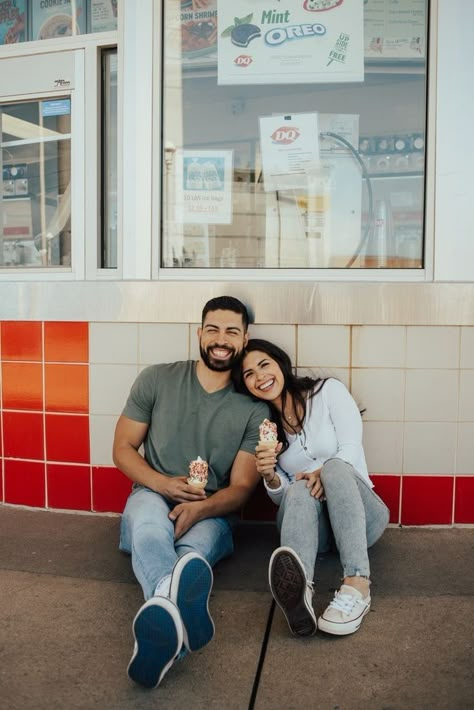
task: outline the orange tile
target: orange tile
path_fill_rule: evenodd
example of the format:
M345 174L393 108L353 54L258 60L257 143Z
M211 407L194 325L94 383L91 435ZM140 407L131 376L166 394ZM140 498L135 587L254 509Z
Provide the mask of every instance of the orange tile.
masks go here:
M17 321L15 322L5 321L2 323L1 336L1 354L2 360L42 361L42 322L35 322Z
M45 410L51 412L88 413L89 403L89 365L61 364L45 364Z
M43 410L42 365L38 363L10 362L4 362L2 365L2 400L4 409L35 410Z
M89 357L89 334L88 323L84 322L45 322L45 362L67 362L88 363Z

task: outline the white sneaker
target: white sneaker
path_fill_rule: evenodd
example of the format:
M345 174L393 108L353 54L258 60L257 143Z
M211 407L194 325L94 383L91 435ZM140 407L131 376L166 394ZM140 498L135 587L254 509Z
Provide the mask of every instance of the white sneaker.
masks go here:
M303 564L297 554L290 547L280 547L273 552L269 565L269 582L272 595L286 617L290 629L294 635L303 636L311 636L317 631L317 623L312 604L313 589L312 584L308 582Z
M370 593L365 599L362 594L354 588L348 585L342 585L340 590L336 592L334 598L322 615L318 618L318 628L324 632L336 635L345 635L353 633L358 630L365 615L369 612L371 603Z

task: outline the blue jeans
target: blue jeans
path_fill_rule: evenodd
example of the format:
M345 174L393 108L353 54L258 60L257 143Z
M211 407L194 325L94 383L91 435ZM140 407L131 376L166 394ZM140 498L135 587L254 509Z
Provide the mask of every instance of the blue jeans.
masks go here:
M232 528L228 519L220 517L210 518L200 521L193 526L178 540L174 540L174 523L167 517L174 505L158 494L145 487L139 486L133 490L128 499L121 519L120 550L131 554L134 573L142 588L146 601L152 597L159 582L171 573L177 559L188 552L197 552L208 561L211 567L223 558L232 554L233 550Z
M317 552L324 552L328 550L333 535L340 557L344 577L357 576L371 577L367 550L380 538L389 521L389 509L351 465L339 459L331 459L322 466L321 479L326 500L321 502L310 495L306 480L297 481L287 488L278 512L277 523L280 530L281 544L292 548L301 558L309 581L313 580Z

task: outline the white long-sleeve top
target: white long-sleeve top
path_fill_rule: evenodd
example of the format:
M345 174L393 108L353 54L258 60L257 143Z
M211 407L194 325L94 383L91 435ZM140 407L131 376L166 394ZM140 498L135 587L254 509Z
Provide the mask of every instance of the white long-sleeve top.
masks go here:
M366 479L369 485L373 487L369 477L362 442L362 422L359 410L354 400L344 384L332 378L326 381L320 391L307 401L307 411L302 431L296 435L287 434L289 447L278 459L277 470L281 483L278 489L271 489L265 482L265 487L271 499L279 506L284 490L295 481L297 473L311 472L320 468L328 459L339 458L352 465L357 472Z

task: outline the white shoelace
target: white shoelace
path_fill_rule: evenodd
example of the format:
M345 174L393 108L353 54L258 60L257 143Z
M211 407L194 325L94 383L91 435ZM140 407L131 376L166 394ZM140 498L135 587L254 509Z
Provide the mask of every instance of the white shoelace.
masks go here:
M338 591L335 595L334 599L330 603L330 607L342 612L346 614L350 614L353 610L356 604L362 601L350 594Z

